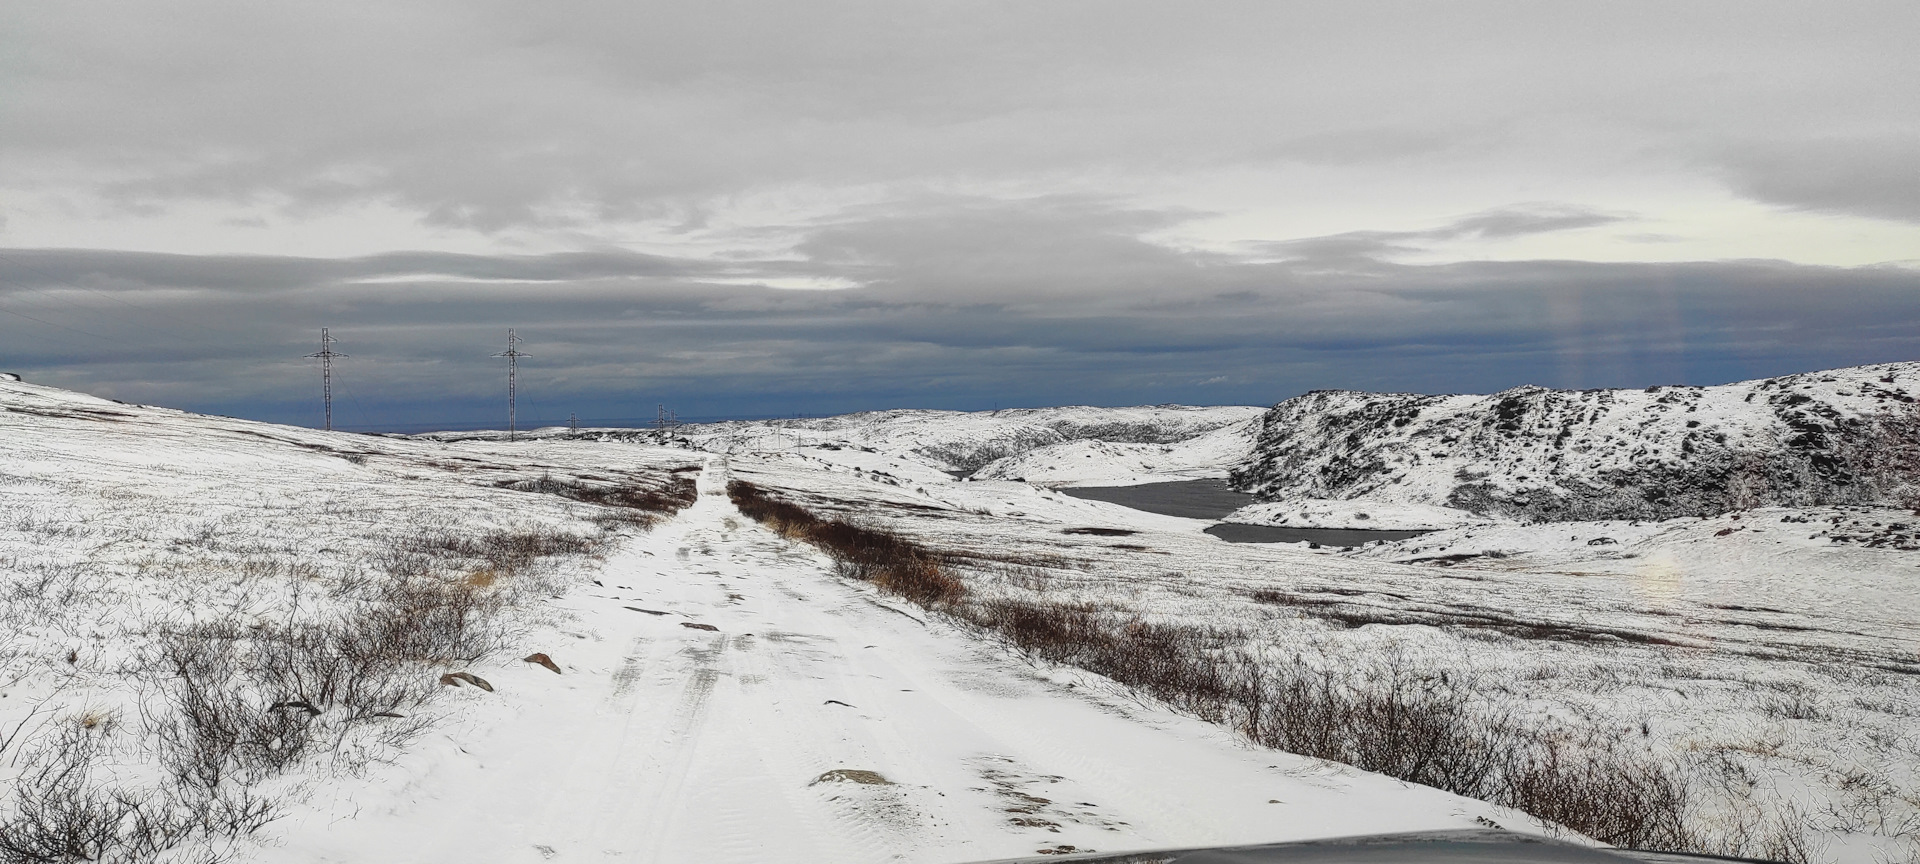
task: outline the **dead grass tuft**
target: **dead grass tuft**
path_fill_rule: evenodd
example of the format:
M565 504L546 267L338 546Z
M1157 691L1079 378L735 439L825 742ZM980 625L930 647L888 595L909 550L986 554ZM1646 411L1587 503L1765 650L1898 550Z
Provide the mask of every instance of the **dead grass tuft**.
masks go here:
M484 563L485 567L500 574L512 574L526 568L541 558L590 553L598 546L593 538L540 526L472 535L449 530L421 533L402 545L395 557L387 562L389 569L422 572L434 569L429 563L405 561L408 556L424 557L428 562L450 558L460 558Z
M102 862L106 864L138 864L151 861L206 832L209 826L188 808L170 800L153 798L100 782L94 778L102 739L90 730L72 728L46 744L31 759L27 769L12 785L12 813L0 826L0 860L11 862Z
M557 478L549 474L533 480L510 482L503 484L508 488L524 491L551 494L586 503L670 515L697 501L697 488L694 479L675 472L656 482L644 482L639 478L629 478L626 483L608 482L592 482L578 478Z

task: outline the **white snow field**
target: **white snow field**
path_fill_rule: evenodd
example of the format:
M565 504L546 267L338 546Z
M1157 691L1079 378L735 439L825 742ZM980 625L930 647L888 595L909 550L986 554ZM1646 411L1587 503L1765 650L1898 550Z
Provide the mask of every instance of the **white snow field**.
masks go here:
M231 844L200 835L174 852L211 848L245 861L966 861L1048 852L1164 847L1485 825L1552 831L1513 810L1328 762L1255 746L1229 710L1211 724L1083 669L1022 654L985 620L1005 608L1062 609L1133 632L1197 632L1203 655L1264 669L1319 669L1360 693L1395 674L1428 691L1463 694L1471 719L1504 715L1563 753L1644 753L1669 762L1687 785L1686 818L1700 849L1866 864L1920 857L1920 516L1886 507L1762 508L1702 519L1533 524L1466 520L1438 507L1302 501L1266 514L1335 527L1361 513L1445 531L1339 553L1292 544L1229 544L1201 532L1210 524L1071 497L1048 487L1220 477L1229 447L1200 459L1180 442L1235 437L1257 409L1042 409L1021 413L904 412L680 430L684 449L650 446L641 432L546 430L519 442L480 433L405 439L333 434L125 405L24 383L0 382L0 765L0 825L14 831L39 767L84 750L88 789L151 795L150 815L257 795L275 817ZM343 697L268 730L317 742L288 757L292 737L258 739L211 794L173 792L181 748L163 738L190 675L165 663L181 634L241 651L232 704L260 714L275 699L248 646L286 644L306 626L387 614L382 586L434 581L478 611L467 641L373 668L405 707L385 718ZM745 518L724 491L737 478L820 515L891 533L935 552L965 585L965 601L930 611L855 579L818 549ZM684 510L656 504L696 476L700 497ZM438 684L445 672L471 673L493 689ZM522 661L539 651L562 671Z
M1221 521L1241 524L1333 529L1366 528L1381 530L1431 530L1503 523L1509 521L1447 507L1365 499L1319 499L1293 498L1285 501L1259 503L1240 508L1223 517Z
M1255 423L1266 409L1247 406L1199 407L1170 405L1120 408L1064 407L971 412L916 410L866 412L835 417L693 424L676 428L670 438L709 452L811 458L821 464L897 477L942 481L967 474L979 479L1021 480L1053 486L1124 485L1179 479L1223 478L1252 451ZM556 427L530 432L532 438L644 441L663 437L650 430L588 429L575 433ZM420 438L441 441L498 440L505 432L431 433Z
M476 699L461 728L394 770L342 786L345 802L284 825L274 861L510 861L577 860L823 862L976 860L1057 851L1113 850L1475 825L1475 817L1516 820L1489 805L1312 760L1244 747L1220 728L1147 705L1085 674L1038 667L830 572L822 557L740 517L725 497L726 470L717 463L702 476L700 502L609 559L596 584L555 602L573 621L538 644L562 662L562 676L522 664L486 671L498 692Z
M1093 675L1042 664L834 573L822 554L740 518L723 493L726 458L615 442L556 441L443 443L326 433L121 404L29 384L0 381L0 786L0 847L65 842L33 827L55 817L101 831L66 854L71 861L199 860L206 852L242 861L961 861L1038 853L1272 840L1499 823L1524 831L1541 828L1503 808L1330 763L1253 748L1225 729L1170 711ZM447 578L453 595L504 603L496 616L467 618L485 654L357 666L399 695L383 714L352 698L309 695L311 681L260 677L293 661L268 649L288 645L331 659L344 647L294 639L325 624L385 614L380 585ZM585 489L664 489L699 469L699 501L647 528L648 514L569 498ZM206 757L208 729L182 720L192 679L248 723L234 748ZM170 665L180 644L223 659L233 680L205 681ZM492 689L435 681L444 672L470 673ZM1182 521L1119 513L1121 520L1168 526ZM561 674L521 659L544 652Z
M1199 532L1208 522L1155 515L1011 482L917 483L820 465L813 456L734 458L735 474L819 513L889 531L962 560L971 603L999 598L1098 609L1110 617L1231 631L1230 645L1282 666L1294 659L1373 675L1382 656L1472 682L1485 702L1580 735L1647 747L1680 765L1691 787L1691 821L1707 848L1838 862L1904 860L1920 851L1920 686L1920 558L1912 550L1916 519L1910 511L1868 508L1772 508L1704 520L1465 527L1348 552L1310 551L1301 544L1228 544Z

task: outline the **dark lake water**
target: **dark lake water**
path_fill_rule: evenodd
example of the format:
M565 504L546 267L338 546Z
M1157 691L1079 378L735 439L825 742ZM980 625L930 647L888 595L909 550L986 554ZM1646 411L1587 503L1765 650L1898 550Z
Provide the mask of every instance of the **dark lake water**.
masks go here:
M1242 507L1257 503L1257 499L1252 495L1231 490L1225 480L1206 479L1143 484L1134 486L1063 488L1058 491L1069 496L1118 504L1149 512L1188 518L1219 519Z
M1257 503L1254 496L1229 489L1226 480L1211 479L1154 483L1131 486L1064 488L1057 490L1072 497L1114 503L1149 512L1186 518L1219 519L1242 507ZM1426 531L1403 530L1298 528L1220 523L1205 529L1207 533L1235 543L1313 542L1329 546L1356 546L1377 540L1397 540L1420 535Z

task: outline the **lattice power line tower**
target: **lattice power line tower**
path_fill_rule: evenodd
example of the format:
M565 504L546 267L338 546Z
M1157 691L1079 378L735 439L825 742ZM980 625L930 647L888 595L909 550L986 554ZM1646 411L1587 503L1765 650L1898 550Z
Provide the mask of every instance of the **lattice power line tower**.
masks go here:
M506 357L509 361L508 374L509 418L509 440L514 440L516 436L516 376L517 358L531 356L517 350L517 344L521 341L515 334L513 329L509 328L507 338L507 350L491 356L498 357Z
M323 384L324 428L331 432L331 362L333 358L350 356L343 353L333 351L331 347L336 341L331 337L327 328L323 327L321 331L319 351L305 356L307 358L317 358L321 360Z

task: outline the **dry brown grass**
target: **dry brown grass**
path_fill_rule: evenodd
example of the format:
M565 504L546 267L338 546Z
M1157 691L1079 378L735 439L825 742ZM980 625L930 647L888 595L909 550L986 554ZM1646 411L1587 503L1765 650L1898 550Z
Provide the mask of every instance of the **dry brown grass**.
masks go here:
M944 566L941 556L896 535L834 519L820 518L801 507L768 496L753 484L735 480L728 485L729 495L741 512L789 539L811 543L832 556L841 575L866 581L887 592L931 608L948 608L960 602L966 595L965 584Z
M1134 614L1088 604L995 598L953 610L962 617L1035 656L1088 669L1207 720L1232 726L1262 746L1337 762L1519 809L1599 840L1625 847L1710 852L1719 849L1685 824L1689 784L1679 766L1602 735L1579 735L1553 725L1524 721L1486 683L1469 673L1426 667L1394 651L1332 664L1297 655L1277 661L1246 654L1244 635L1232 629L1153 622Z
M593 504L670 515L692 504L697 498L696 481L677 472L658 478L629 477L625 482L593 482L580 478L559 478L548 474L536 479L506 483L506 487L522 491L544 493Z
M413 537L392 551L377 569L344 572L328 586L325 611L300 606L298 588L314 578L302 568L245 569L236 576L249 585L287 578L296 587L294 604L268 619L239 608L199 624L153 624L151 645L128 667L152 681L134 727L164 780L138 788L122 786L97 769L105 741L114 740L123 721L109 710L80 710L24 747L16 742L20 729L0 730L0 749L24 767L7 791L8 805L0 816L0 862L220 860L222 849L274 819L279 805L256 791L267 779L301 773L323 762L350 772L389 757L435 722L436 677L444 668L473 662L510 646L516 631L510 611L518 598L546 593L549 558L595 552L606 539L541 527L462 535L447 529Z

